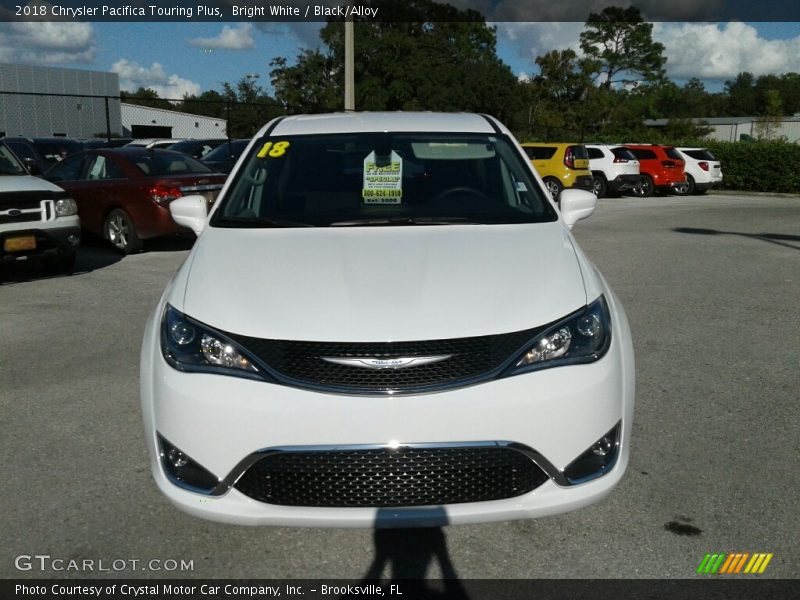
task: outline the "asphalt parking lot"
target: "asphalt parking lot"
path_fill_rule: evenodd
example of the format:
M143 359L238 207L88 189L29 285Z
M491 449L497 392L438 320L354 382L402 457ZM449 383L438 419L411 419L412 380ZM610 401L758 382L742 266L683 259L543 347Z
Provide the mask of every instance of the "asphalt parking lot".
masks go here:
M177 511L160 495L150 477L138 402L138 356L144 322L169 278L188 253L190 242L170 240L151 245L143 254L121 258L98 243L82 249L75 276L47 278L34 265L6 270L0 292L0 403L3 414L0 577L178 576L212 578L362 578L368 575L479 578L691 578L706 552L769 552L775 555L762 577L800 577L800 434L800 198L709 195L689 198L604 199L593 217L575 226L575 236L625 304L634 336L637 362L637 401L629 471L609 499L579 511L545 519L426 530L389 531L236 527L197 520ZM17 571L14 557L38 553L69 560L192 560L194 570L179 572L128 570L105 572Z

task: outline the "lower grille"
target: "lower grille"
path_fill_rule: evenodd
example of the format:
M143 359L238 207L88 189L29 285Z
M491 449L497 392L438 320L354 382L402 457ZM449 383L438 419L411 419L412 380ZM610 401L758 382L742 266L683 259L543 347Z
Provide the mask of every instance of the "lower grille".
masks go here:
M235 484L236 489L255 500L275 505L317 507L406 507L439 505L507 499L531 492L549 478L534 462L517 450L495 445L453 447L413 447L310 451L281 451L265 456L250 467Z

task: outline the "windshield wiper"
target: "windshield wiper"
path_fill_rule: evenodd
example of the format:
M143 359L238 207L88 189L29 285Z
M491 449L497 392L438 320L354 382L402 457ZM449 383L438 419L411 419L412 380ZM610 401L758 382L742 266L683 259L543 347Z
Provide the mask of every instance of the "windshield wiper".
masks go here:
M361 219L333 222L328 226L332 227L374 226L416 225L441 225L464 224L483 224L463 217L434 217L419 216L415 217L402 217L371 219Z
M315 227L315 225L308 223L285 220L253 217L221 217L212 224L215 226L241 228L286 228Z

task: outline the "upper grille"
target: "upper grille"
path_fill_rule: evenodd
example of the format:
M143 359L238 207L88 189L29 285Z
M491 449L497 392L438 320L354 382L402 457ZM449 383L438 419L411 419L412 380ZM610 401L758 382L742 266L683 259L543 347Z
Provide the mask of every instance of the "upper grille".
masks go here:
M531 339L545 328L537 328L513 333L462 338L406 342L374 343L307 342L264 339L232 334L227 334L284 378L290 379L289 384L356 393L388 391L409 392L437 387L455 387L490 375L524 348ZM325 361L320 357L359 358L388 358L434 356L453 355L444 361L398 369L372 369L336 364Z
M548 479L547 475L531 460L519 451L501 446L418 447L309 451L281 451L265 456L249 468L235 484L236 489L255 500L276 505L319 507L403 507L439 505L496 500L516 497L534 490Z
M37 211L35 212L23 213L16 215L0 214L0 224L18 223L27 222L33 222L40 221L42 217L41 211Z

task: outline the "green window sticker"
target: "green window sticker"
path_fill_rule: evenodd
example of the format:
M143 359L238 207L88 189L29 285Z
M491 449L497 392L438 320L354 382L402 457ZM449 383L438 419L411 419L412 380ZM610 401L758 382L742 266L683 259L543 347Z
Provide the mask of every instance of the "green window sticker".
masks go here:
M375 205L386 204L396 205L402 203L402 159L395 151L391 151L390 155L385 157L377 157L374 150L365 157L363 165L363 176L362 199L363 203Z

